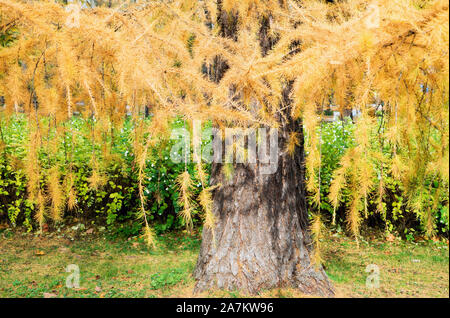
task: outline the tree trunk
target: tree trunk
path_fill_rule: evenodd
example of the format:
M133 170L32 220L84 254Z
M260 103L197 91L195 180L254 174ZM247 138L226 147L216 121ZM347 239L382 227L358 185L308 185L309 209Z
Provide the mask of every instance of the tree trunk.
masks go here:
M322 267L317 267L311 263L312 246L308 230L308 218L305 191L303 132L301 123L287 120L278 131L278 167L274 174L262 174L258 157L255 164L235 164L232 178L227 180L222 171L222 164L213 163L211 174L211 185L222 185L213 190L213 213L216 219L216 224L213 230L205 228L203 232L201 249L194 274L197 281L195 289L196 292L217 288L231 290L239 290L246 293L255 294L261 290L283 287L293 287L307 294L315 294L325 296L332 296L334 291ZM222 1L218 0L218 13L217 22L224 37L235 38L237 34L238 13L227 13L222 10ZM269 17L262 17L259 36L262 54L266 55L278 38L269 38ZM217 56L208 73L212 81L219 82L228 68L227 63ZM284 151L288 135L296 131L301 142L292 156ZM288 83L284 91L283 105L291 105L290 95L293 83ZM289 118L289 111L286 111L284 118Z
M221 184L213 193L213 211L217 222L213 231L205 228L203 232L201 250L199 255L195 272L197 283L195 288L197 292L216 288L230 290L238 290L255 295L259 290L283 287L290 287L298 289L303 293L325 296L332 296L334 291L322 267L317 268L311 262L312 247L308 230L308 218L305 194L303 159L304 155L303 145L299 146L293 156L285 152L279 155L277 173L264 175L260 173L259 164L236 164L232 178L228 181L221 171L221 164L213 164L211 175L211 185ZM282 150L286 139L286 133L282 133L278 140Z

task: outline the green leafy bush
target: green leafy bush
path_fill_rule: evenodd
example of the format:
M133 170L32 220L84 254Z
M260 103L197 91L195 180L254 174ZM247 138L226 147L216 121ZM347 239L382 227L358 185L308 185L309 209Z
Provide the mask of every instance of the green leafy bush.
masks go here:
M50 166L50 160L58 160L62 162L60 172L61 185L69 172L67 163L68 154L71 150L72 163L70 171L73 175L73 181L76 194L76 208L72 210L64 207L64 219L67 223L72 219L96 220L107 225L111 229L124 236L135 235L139 232L140 226L136 219L136 214L139 209L138 182L135 160L132 150L132 121L127 120L121 129L114 132L114 140L111 152L112 157L102 160L100 146L93 146L91 141L82 134L74 134L74 140L68 136L59 142L58 154L51 157L44 150L39 155L40 163L44 169ZM26 155L25 138L28 127L25 118L19 115L6 123L1 121L0 162L0 220L7 220L13 226L24 224L30 231L35 224L33 216L37 207L28 199L27 188L27 181L24 169L19 163ZM170 153L173 142L166 140L152 149L144 169L146 179L145 186L146 205L156 230L162 232L184 226L183 220L177 216L180 209L178 203L178 193L175 183L177 176L185 170L185 164L171 162ZM98 189L93 189L89 182L93 170L85 163L91 160L93 147L101 166L101 173L108 178ZM78 132L90 129L92 121L77 117L73 117L68 128ZM47 189L48 177L45 173L41 175L41 189ZM199 225L198 211L194 211L194 223ZM189 164L186 168L194 175L194 164ZM200 184L195 179L196 189L193 194L198 195ZM53 134L49 129L48 138L42 142L50 142ZM174 127L180 127L183 123L179 120L174 122ZM72 147L73 141L77 146Z
M75 134L73 139L68 136L58 142L58 153L50 157L44 150L39 153L39 159L44 171L51 165L53 159L62 162L60 172L61 185L69 172L67 162L70 152L76 195L76 208L72 210L65 206L63 222L70 223L74 218L106 225L115 235L126 236L138 235L142 225L135 219L139 209L138 174L132 147L133 122L127 119L120 129L113 130L114 142L108 141L112 144L111 157L102 159L102 152L99 145L93 146L92 141L86 138L86 134ZM20 160L26 157L26 140L28 125L24 117L17 115L7 122L0 117L0 221L8 221L12 226L24 225L29 231L37 227L34 217L37 206L27 198L27 176ZM170 154L174 141L164 140L150 150L145 166L144 194L146 198L146 207L155 230L159 233L185 227L184 220L178 216L181 209L178 203L179 194L176 184L177 177L187 169L191 176L195 176L195 164L173 163ZM333 173L339 166L339 161L349 147L354 146L355 140L354 136L355 126L350 119L340 122L322 123L320 133L322 140L321 151L322 155L321 178L321 199L320 212L330 224L335 211L335 226L345 227L345 211L350 201L349 191L344 188L341 207L334 211L328 199ZM383 197L383 213L378 213L376 198L372 197L369 201L368 218L364 221L366 226L379 228L391 232L397 232L409 240L423 231L421 224L414 213L409 209L402 184L391 176L389 167L383 167L383 178L386 190ZM423 194L432 203L433 196L440 195L439 205L433 207L434 225L440 235L447 235L449 227L447 202L448 198L446 193L437 193L432 189L437 189L436 180L424 180L426 188L431 190ZM89 182L92 172L91 165L85 164L91 160L93 150L101 163L101 171L108 179L97 189L93 189ZM66 129L81 132L91 129L92 120L74 116L70 123L66 124ZM194 201L193 221L195 226L201 225L199 204L195 201L202 188L199 180L194 179L193 197ZM48 175L43 173L40 180L42 189L47 189ZM186 124L177 118L173 123L173 128L181 128ZM43 136L43 143L50 142L53 135L50 128L47 136ZM310 211L318 210L314 205L310 204ZM210 166L206 165L204 171L209 172ZM391 150L386 146L386 154ZM77 146L72 147L73 141Z
M405 238L410 238L423 232L423 225L409 206L408 200L405 196L405 190L403 185L390 174L390 167L384 165L382 171L379 167L377 179L382 177L385 185L385 192L383 196L383 213L377 212L377 198L373 195L368 202L368 218L364 221L366 226L379 228L391 232L396 232ZM329 201L329 194L333 173L339 166L339 161L347 149L355 145L355 125L348 117L345 121L323 122L320 127L322 161L320 174L321 180L320 186L321 198L320 212L328 222L332 223L333 207ZM430 189L422 194L431 206L435 195L440 195L437 206L432 206L434 219L433 223L438 234L446 236L449 230L448 211L448 193L437 193L438 185L436 180L423 180L424 189ZM341 200L342 204L335 212L336 226L345 227L346 211L350 203L350 191L344 188ZM378 136L375 132L371 138L374 147L381 147L378 143ZM387 157L393 150L387 145L382 149ZM309 211L318 211L310 198Z

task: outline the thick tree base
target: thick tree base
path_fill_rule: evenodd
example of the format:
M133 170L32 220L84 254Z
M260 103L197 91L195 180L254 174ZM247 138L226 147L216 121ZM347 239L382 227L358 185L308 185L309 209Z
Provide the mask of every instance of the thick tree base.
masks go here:
M196 283L195 292L218 289L237 290L249 294L255 294L262 290L291 287L307 294L329 297L334 295L333 287L322 267L317 268L311 262L312 246L307 229L308 225L304 187L300 157L296 160L280 155L278 171L271 175L260 175L257 165L238 165L233 174L232 180L225 180L218 164L213 166L211 184L222 184L213 194L214 203L213 210L217 220L215 230L204 229L201 249L195 272Z
M206 242L205 238L209 239L209 243L203 243L202 252L199 258L195 274L196 282L195 293L209 290L220 289L232 291L238 290L244 293L253 295L263 290L268 290L276 288L294 288L306 294L327 297L334 297L334 290L327 276L322 267L317 269L310 262L310 251L305 245L305 238L301 232L296 239L297 243L274 243L269 237L268 232L260 231L254 233L256 240L265 244L257 244L241 233L238 229L235 233L227 235L228 244L229 248L214 248L212 238L209 230L205 230L203 234L203 242ZM275 248L285 248L282 258L274 252L273 245L279 245ZM235 218L229 225L239 223L239 218ZM211 251L204 253L205 249ZM237 235L242 237L237 239Z

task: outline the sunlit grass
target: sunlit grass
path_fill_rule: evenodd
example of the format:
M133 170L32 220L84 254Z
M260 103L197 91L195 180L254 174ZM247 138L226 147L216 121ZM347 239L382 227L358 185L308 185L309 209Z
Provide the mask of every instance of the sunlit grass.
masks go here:
M199 250L199 235L173 234L159 237L159 244L157 249L150 251L140 239L120 240L111 241L101 236L87 236L75 241L63 238L11 232L7 230L0 234L0 297L44 297L44 295L56 297L201 297L240 297L245 296L238 292L214 291L197 295L192 294L195 282L192 275ZM449 297L449 260L448 243L438 242L406 242L400 241L388 242L383 239L362 242L358 249L354 240L336 234L330 235L323 241L326 271L335 286L337 297ZM380 287L372 289L365 286L368 274L365 270L368 264L376 264L380 270ZM66 288L66 278L71 274L64 270L70 264L77 264L80 269L80 288ZM277 289L269 291L261 291L260 297L306 297L294 289Z

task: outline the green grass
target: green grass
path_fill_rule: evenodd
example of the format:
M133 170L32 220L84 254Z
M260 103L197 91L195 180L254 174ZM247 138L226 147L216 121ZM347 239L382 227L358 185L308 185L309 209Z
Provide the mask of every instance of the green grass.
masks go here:
M72 241L66 237L57 237L52 234L39 235L8 231L0 232L0 297L43 297L45 292L61 297L238 297L245 296L236 291L231 292L221 291L193 295L194 280L192 276L199 249L200 241L198 236L188 236L182 233L160 236L158 248L150 251L141 240L136 238L128 240L109 240L101 236L88 235ZM448 242L423 241L414 243L401 241L387 242L383 238L360 242L359 248L353 240L337 234L330 235L323 242L323 251L326 271L335 286L337 297L449 297L449 261ZM365 270L368 264L378 265L380 272L380 288L366 288L367 274ZM80 270L80 288L66 288L66 278L71 274L64 270L70 264L76 264ZM278 289L259 293L261 297L305 297L297 291L292 289Z
M354 240L335 235L325 240L325 264L327 273L333 281L337 291L337 296L348 297L449 297L449 257L448 242L423 241L419 242L407 242L399 240L388 242L381 239L361 242L358 248ZM379 269L379 288L366 288L366 281L368 274L365 270L368 264L375 264Z

